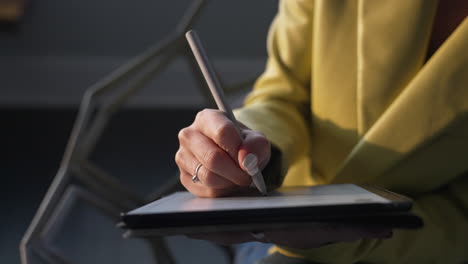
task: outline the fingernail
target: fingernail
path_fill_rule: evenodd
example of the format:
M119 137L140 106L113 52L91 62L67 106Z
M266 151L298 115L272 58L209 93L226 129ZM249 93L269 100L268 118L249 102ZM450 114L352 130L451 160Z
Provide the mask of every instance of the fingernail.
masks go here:
M253 175L255 175L258 171L258 160L255 154L249 153L244 159L243 163L242 164L245 169L246 169L248 174L252 176Z

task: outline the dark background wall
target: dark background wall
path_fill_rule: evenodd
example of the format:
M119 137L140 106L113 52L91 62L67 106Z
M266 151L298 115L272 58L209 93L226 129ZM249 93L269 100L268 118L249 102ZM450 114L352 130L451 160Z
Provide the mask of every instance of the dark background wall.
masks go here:
M38 1L30 0L24 17L18 25L0 23L0 172L3 181L0 185L2 216L2 224L0 228L0 263L19 263L18 244L56 172L77 112L77 106L86 88L128 60L171 32L191 0L164 1L160 0L142 0L138 1L46 0ZM178 170L172 160L177 147L177 131L190 123L196 111L204 107L206 103L183 62L177 60L132 100L130 107L116 115L106 131L93 157L102 166L138 192L148 192ZM277 9L277 0L254 1L244 0L237 1L217 0L208 3L199 22L195 27L199 32L223 80L236 81L258 75L263 69L266 56L265 43L268 27ZM81 229L77 228L78 223L99 222L99 217L76 218L71 226L75 233L65 233L65 238L95 247L104 245L102 252L112 252L112 242L119 239L120 233L113 228L90 239L101 245L89 244L90 237L77 237ZM95 261L82 263L125 263L124 249L134 249L140 246L120 245L121 254L102 254L100 259L87 258ZM205 246L206 253L185 256L200 260L191 263L207 262L212 252ZM172 242L178 245L185 242L177 240ZM196 249L199 243L191 244Z
M0 46L0 55L31 55L52 56L57 55L86 56L132 56L161 37L171 32L192 0L140 0L136 2L120 0L111 1L73 0L66 1L54 0L44 0L40 1L29 1L25 16L14 34L3 34ZM208 3L199 22L196 26L199 31L204 33L203 37L210 49L211 55L227 57L244 56L248 57L265 55L264 46L265 33L277 8L277 0L255 1L241 0L237 1L217 0Z
M59 106L76 105L85 88L130 58L138 54L171 32L192 0L165 1L159 0L123 1L93 1L89 0L75 1L44 0L42 1L30 1L24 18L20 24L0 32L0 72L2 80L2 87L0 91L0 106ZM273 0L259 1L243 0L239 1L219 0L208 2L199 21L195 26L203 39L212 58L217 64L217 68L228 78L239 79L252 73L257 74L262 70L266 54L265 45L267 29L277 8L277 2ZM157 105L201 106L202 100L191 85L191 81L182 63L175 63L167 71L160 82L152 85L144 95L137 96L136 104ZM178 97L179 92L194 98L190 101Z

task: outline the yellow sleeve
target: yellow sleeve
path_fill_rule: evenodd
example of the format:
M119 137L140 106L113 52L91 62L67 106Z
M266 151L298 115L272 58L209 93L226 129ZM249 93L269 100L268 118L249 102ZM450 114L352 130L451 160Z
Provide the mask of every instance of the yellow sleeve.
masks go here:
M283 171L288 171L288 176L297 175L308 179L308 175L293 172L300 166L308 166L311 146L310 115L310 89L312 53L312 9L313 1L287 0L281 2L278 15L273 22L269 35L268 44L269 59L265 71L256 84L253 91L248 97L243 108L236 110L236 117L250 128L261 131L281 150L283 159ZM468 252L466 248L468 241L468 175L464 174L453 180L442 188L430 192L414 195L414 212L423 218L425 225L421 230L395 230L393 238L386 240L362 240L350 243L338 243L314 249L304 250L277 248L283 254L322 263L342 263L365 262L388 263L459 263L468 260ZM412 160L409 167L416 168L423 165L425 169L435 168L431 173L436 174L442 179L453 176L447 172L458 169L467 171L466 163L466 136L460 135L457 142L449 139L451 146L450 151L457 147L460 154L458 160L448 160L441 157L424 159L418 163ZM414 185L414 178L403 178L402 184ZM382 173L382 178L376 184L381 184L386 180L396 180ZM407 174L396 173L392 175L408 175L417 170L403 169ZM434 153L448 153L434 147ZM420 173L418 177L424 178L426 175ZM301 172L308 171L302 167Z
M290 171L300 163L307 164L307 159L310 146L309 115L311 46L312 28L311 1L305 0L289 0L280 2L279 11L272 24L268 38L268 48L269 58L264 72L257 81L251 94L247 97L244 107L235 111L236 118L249 127L264 133L271 142L281 150L282 156L282 172Z
M468 174L465 174L444 188L434 192L423 195L415 199L414 212L424 219L425 225L423 229L417 230L394 230L393 238L386 240L362 240L350 243L338 243L314 249L304 250L277 248L280 253L291 257L304 258L321 263L354 263L358 262L371 263L462 263L468 259L467 243L468 225Z

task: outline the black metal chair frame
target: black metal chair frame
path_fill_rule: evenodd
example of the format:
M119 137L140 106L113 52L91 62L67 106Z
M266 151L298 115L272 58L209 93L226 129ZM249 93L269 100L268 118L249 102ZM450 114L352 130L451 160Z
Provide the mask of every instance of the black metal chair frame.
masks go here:
M153 79L174 60L179 57L186 59L202 93L210 106L214 106L212 99L185 40L184 34L194 23L200 15L202 8L206 4L206 0L197 0L191 4L177 26L174 32L138 56L128 62L86 90L84 95L59 169L56 176L50 186L20 244L21 263L25 264L32 263L32 257L38 257L47 263L70 264L73 263L52 246L51 237L55 234L68 213L71 206L79 199L97 208L113 219L118 220L120 212L129 210L181 188L178 177L171 178L147 197L141 197L131 191L114 177L92 162L89 158L95 147L103 131L113 114L133 95ZM164 240L156 237L150 240L154 250L154 258L157 263L174 263L174 259L169 250ZM238 91L252 85L253 79L246 82L232 86L226 91Z

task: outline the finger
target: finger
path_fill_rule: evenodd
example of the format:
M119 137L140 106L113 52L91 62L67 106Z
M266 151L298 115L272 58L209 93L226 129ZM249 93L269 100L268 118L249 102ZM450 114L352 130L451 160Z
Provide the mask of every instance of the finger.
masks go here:
M230 157L227 153L218 146L209 138L195 129L183 129L179 135L179 139L182 145L187 148L204 167L215 174L221 176L230 181L234 184L242 186L249 186L251 183L251 179Z
M234 124L222 111L218 110L209 109L205 109L197 114L194 124L196 128L200 130L202 134L203 134L215 142L215 144L228 153L231 158L237 163L237 155L238 149L242 142L242 136Z
M228 196L232 194L237 192L239 187L233 184L231 187L219 189L207 187L199 183L194 183L191 178L190 174L184 170L181 170L180 175L180 180L183 186L193 194L198 197L202 197L211 198Z
M198 169L197 176L201 184L211 188L221 189L230 187L233 183L225 178L214 173L207 169L203 165ZM189 176L191 181L195 173L197 167L200 163L196 158L190 151L183 147L176 153L176 162L179 168L180 169L185 171L188 178Z
M252 130L243 130L244 138L243 142L239 149L238 154L238 160L241 161L240 165L245 171L249 171L248 165L253 166L252 164L248 164L246 159L247 155L251 154L255 156L257 160L257 164L255 164L260 170L264 168L268 162L270 158L271 154L271 145L268 139L261 132Z

